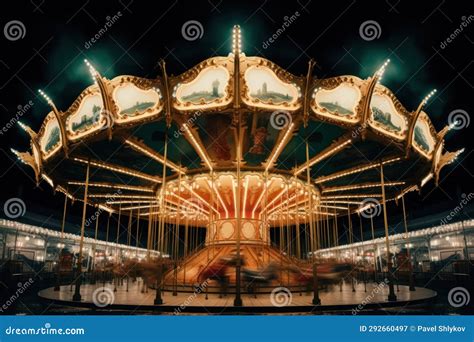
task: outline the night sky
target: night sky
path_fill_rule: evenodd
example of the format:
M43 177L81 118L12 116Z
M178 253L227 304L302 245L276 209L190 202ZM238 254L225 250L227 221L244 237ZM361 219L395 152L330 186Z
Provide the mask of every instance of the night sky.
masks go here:
M13 20L20 21L24 27L24 36L14 40L8 40L4 30L0 36L0 116L0 126L4 127L21 107L32 101L33 105L20 119L37 131L50 108L37 93L38 88L45 90L61 110L66 110L84 88L91 84L91 78L83 62L84 57L90 60L106 78L127 74L151 78L161 73L157 62L162 58L166 59L168 72L177 75L209 57L229 54L231 47L231 31L234 24L242 26L244 52L248 55L259 55L267 58L296 75L305 74L309 58L316 59L315 75L321 78L347 74L367 78L389 57L392 62L383 78L383 84L392 90L408 110L414 110L425 95L435 87L438 91L425 108L438 132L448 123L449 112L460 109L468 122L473 111L473 56L474 32L473 1L328 1L323 8L316 0L300 0L296 2L250 1L177 1L173 2L128 0L112 1L67 1L57 2L40 0L22 1L11 1L0 15L2 28ZM0 158L1 204L14 196L25 201L27 214L20 220L35 222L46 227L57 227L62 211L63 196L59 193L55 195L49 185L43 182L36 188L32 169L18 162L9 148L25 151L29 148L29 137L17 125L0 133L1 149ZM474 123L449 133L446 139L446 148L452 152L463 147L465 151L457 161L443 170L438 188L431 182L418 194L408 194L407 203L411 219L450 210L458 205L461 194L473 193L472 135ZM197 20L203 27L202 37L191 42L183 37L182 25L190 20ZM380 28L374 40L363 40L359 29L366 21L375 21ZM297 18L269 47L264 44L288 18L298 12ZM90 44L91 38L119 11L120 17L97 42ZM77 225L82 205L75 204L70 222ZM391 208L393 215L398 215L401 208ZM461 25L464 30L455 34ZM450 43L446 40L454 34Z

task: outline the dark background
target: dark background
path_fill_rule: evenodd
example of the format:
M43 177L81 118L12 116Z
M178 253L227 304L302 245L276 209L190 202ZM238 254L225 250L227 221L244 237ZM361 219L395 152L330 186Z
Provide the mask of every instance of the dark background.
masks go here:
M5 126L16 113L18 106L24 106L31 100L35 105L20 119L37 131L50 108L36 92L42 87L61 110L67 109L81 91L92 83L82 60L87 57L105 77L112 78L123 73L152 78L160 72L157 62L162 58L166 60L169 73L178 74L207 58L216 55L227 55L231 50L231 28L236 23L242 27L244 52L248 55L262 55L296 75L305 74L308 60L313 57L318 63L314 75L321 77L349 74L367 78L389 57L392 61L383 80L408 110L414 110L425 95L435 87L439 91L425 108L438 131L445 126L450 112L459 108L472 114L474 21L442 50L441 45L468 16L474 14L474 1L329 1L301 0L295 2L259 1L177 1L173 2L128 0L112 1L13 1L3 4L0 19L1 29L10 20L20 20L27 31L23 39L10 41L0 34L0 126ZM26 204L27 212L20 220L58 229L64 197L60 193L54 194L50 186L43 181L37 188L32 170L18 161L10 151L11 147L24 152L29 148L29 137L16 125L1 136L0 167L1 203L13 197L21 198ZM439 223L439 219L459 204L461 194L470 194L473 189L472 148L473 124L466 128L449 133L446 139L446 148L451 151L464 147L465 151L458 160L442 171L439 188L432 181L418 194L412 193L407 196L407 206L413 228ZM189 20L198 20L204 28L203 37L192 42L183 38L181 27ZM375 20L381 27L380 38L370 41L362 40L358 28L367 20ZM274 43L265 49L262 44L297 10L300 15ZM86 49L86 44L118 10L123 16L91 47ZM76 232L82 205L76 204L71 211L69 231ZM400 223L400 207L390 206L393 227ZM470 215L470 210L461 215Z

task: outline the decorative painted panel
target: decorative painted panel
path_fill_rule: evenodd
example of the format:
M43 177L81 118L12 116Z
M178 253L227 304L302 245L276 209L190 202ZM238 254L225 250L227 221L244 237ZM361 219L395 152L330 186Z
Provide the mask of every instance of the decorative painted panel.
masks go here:
M301 89L294 83L289 83L282 81L270 68L259 66L251 66L244 73L245 88L243 101L247 104L251 106L261 107L271 109L292 110L298 108L298 101L301 96Z
M103 101L98 88L92 87L85 90L73 104L69 110L69 115L66 121L66 128L70 139L75 140L99 130L107 123L107 119L103 117L102 110L103 112Z
M121 82L120 84L116 86L113 92L113 100L115 104L115 111L117 115L117 123L128 122L138 120L147 117L155 115L162 110L162 105L161 101L162 97L160 90L157 88L151 87L142 87L138 86L132 82ZM120 77L122 81L124 77Z
M61 134L59 124L56 118L52 112L46 118L44 125L44 130L42 130L40 141L40 146L42 151L46 158L47 158L61 148Z
M360 110L360 104L362 96L360 88L362 84L361 80L352 76L343 76L319 81L312 94L312 98L310 104L311 108L316 115L333 122L343 122L353 124L359 122Z
M318 113L324 116L338 117L348 121L353 121L357 116L357 106L361 97L360 89L350 84L344 83L333 89L328 90L321 88L315 90L314 97L314 103L315 107L314 110Z
M230 83L230 76L229 72L224 66L215 65L203 69L193 80L187 83L178 83L173 90L173 96L176 100L175 107L179 109L197 109L221 106L230 103L230 91L229 87Z
M400 140L405 138L408 127L408 121L407 119L408 113L396 99L394 95L385 88L380 87L375 90L371 98L369 122L370 126L376 130L384 134Z
M415 125L414 129L413 140L412 142L415 149L427 158L431 158L435 145L435 139L433 135L434 130L431 125L431 123L426 113L422 112L419 117Z

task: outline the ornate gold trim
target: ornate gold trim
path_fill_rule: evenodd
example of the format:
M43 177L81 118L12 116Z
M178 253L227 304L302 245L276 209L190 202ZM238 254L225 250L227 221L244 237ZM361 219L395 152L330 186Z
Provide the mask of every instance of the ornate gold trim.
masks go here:
M384 136L388 136L397 140L401 141L405 139L407 135L406 135L409 125L408 118L410 114L390 90L382 85L375 86L375 88L371 98L369 106L368 125L373 128L373 132L379 135ZM391 131L384 125L378 122L374 119L372 108L372 103L374 96L378 96L385 97L388 101L397 115L403 120L404 127L401 127L401 132Z
M116 77L110 81L112 108L113 108L112 112L115 118L114 125L127 126L133 123L138 122L142 123L159 117L164 107L161 82L158 80L152 80L133 76L123 75ZM122 114L120 113L123 109L119 106L116 93L120 88L128 86L130 84L140 90L147 91L154 91L157 93L158 99L156 103L151 107L147 108L144 110L136 110L132 115Z
M319 120L335 124L339 124L345 127L351 127L355 124L360 121L363 113L363 94L361 88L363 85L363 81L355 76L339 76L326 79L318 80L313 88L311 98L310 105L315 117ZM353 114L345 115L331 111L326 108L322 107L316 102L317 92L321 90L328 92L334 91L344 85L357 90L358 94L358 99L352 109Z
M260 57L247 57L242 58L240 72L241 79L240 96L244 104L250 108L254 108L264 110L276 110L295 111L301 108L303 104L301 91L304 87L305 82L304 78L297 77L270 61ZM250 90L246 80L246 73L255 69L267 71L279 82L284 86L289 87L293 87L296 94L295 98L290 101L276 104L272 103L272 101L264 101L254 97L250 94Z

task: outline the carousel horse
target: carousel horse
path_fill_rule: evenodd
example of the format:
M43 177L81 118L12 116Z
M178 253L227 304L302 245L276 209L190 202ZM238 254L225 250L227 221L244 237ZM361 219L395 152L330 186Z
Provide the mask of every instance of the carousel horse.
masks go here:
M215 262L207 265L207 266L200 265L197 279L200 284L208 280L214 280L219 284L220 288L220 293L219 298L227 294L227 289L229 282L229 278L227 274L228 267L235 265L235 258L229 258L225 257L219 259Z
M271 283L271 281L278 279L278 275L279 265L276 263L272 262L265 266L265 267L254 270L246 268L242 269L242 275L245 286L250 293L256 293L257 288L258 286L267 285Z
M336 263L331 262L327 263L318 264L316 269L317 273L317 277L320 282L325 285L335 284L339 282L350 273L352 269L352 265L347 263ZM311 265L303 267L291 267L290 270L292 272L296 275L297 282L305 285L309 290L313 283L313 270Z

